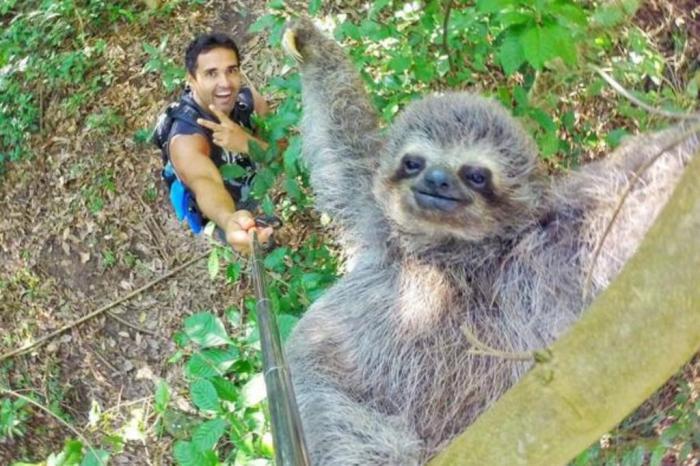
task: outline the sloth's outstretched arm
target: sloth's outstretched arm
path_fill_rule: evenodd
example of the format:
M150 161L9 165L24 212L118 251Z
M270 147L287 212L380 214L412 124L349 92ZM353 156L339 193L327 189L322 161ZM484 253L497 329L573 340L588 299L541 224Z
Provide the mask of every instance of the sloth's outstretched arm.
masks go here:
M283 42L287 51L299 60L301 69L303 116L302 123L303 152L310 169L312 186L315 192L319 209L330 214L346 233L364 235L363 220L379 214L372 195L372 175L377 165L377 154L381 146L378 131L377 115L369 100L358 72L337 43L321 34L308 19L300 19L286 31Z
M634 137L603 160L589 164L565 177L555 184L554 198L558 211L565 212L577 223L582 246L579 258L585 272L582 276L588 290L598 290L607 285L636 250L642 239L669 198L690 159L700 152L700 131L697 123L687 124L654 134Z

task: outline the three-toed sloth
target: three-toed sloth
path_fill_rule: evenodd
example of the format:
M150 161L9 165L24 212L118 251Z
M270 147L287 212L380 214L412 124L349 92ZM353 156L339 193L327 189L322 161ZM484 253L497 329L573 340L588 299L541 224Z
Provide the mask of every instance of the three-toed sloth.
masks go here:
M408 105L383 136L357 71L335 42L322 35L309 20L300 20L284 35L289 50L302 63L303 147L318 207L333 218L349 263L346 274L308 309L290 339L287 350L311 459L315 465L407 465L423 463L460 432L521 377L531 364L511 358L473 352L473 338L502 352L520 353L546 347L574 322L590 301L614 279L664 205L692 154L700 147L696 133L668 150L637 179L596 260L594 252L623 194L641 168L683 130L679 128L632 140L605 159L556 177L547 176L539 164L534 142L506 110L489 99L462 92L428 97ZM583 292L590 269L589 292Z

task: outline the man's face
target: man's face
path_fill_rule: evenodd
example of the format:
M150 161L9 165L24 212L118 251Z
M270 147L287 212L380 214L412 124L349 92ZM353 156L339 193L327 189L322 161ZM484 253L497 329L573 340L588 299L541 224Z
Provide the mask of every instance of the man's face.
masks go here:
M217 109L227 114L231 112L234 106L241 82L239 62L234 51L224 48L214 48L199 55L197 59L197 67L194 75L188 74L188 80L193 92L195 100L204 110L209 111L209 106L213 104Z

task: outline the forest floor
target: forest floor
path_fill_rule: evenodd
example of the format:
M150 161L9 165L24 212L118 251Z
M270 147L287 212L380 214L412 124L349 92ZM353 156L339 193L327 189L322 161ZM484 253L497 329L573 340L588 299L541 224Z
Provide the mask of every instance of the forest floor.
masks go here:
M12 165L0 182L0 196L4 210L0 230L0 329L0 355L13 350L141 287L210 248L206 238L196 238L174 219L160 180L160 152L151 145L134 142L136 131L151 128L165 105L176 98L179 91L167 95L157 75L143 71L147 58L142 43L158 44L167 36L169 48L182 58L187 43L198 33L214 29L232 34L243 51L243 70L257 87L273 76L280 60L261 37L248 35L247 30L265 4L251 0L208 1L206 8L182 9L157 23L133 24L111 31L107 38L108 69L100 70L112 76L112 85L82 114L72 118L57 113L50 95L44 103L42 130L31 139L36 157ZM220 312L228 306L241 304L241 289L222 280L210 281L206 260L202 260L104 314L72 328L27 355L15 358L6 373L11 386L27 387L19 393L35 392L54 404L79 426L86 425L93 402L111 414L114 429L129 422L147 423L153 413L151 407L155 378L164 378L176 389L182 386L181 366L167 362L174 352L173 333L181 328L184 317L204 309ZM0 442L0 466L20 459L37 461L60 449L70 433L50 416L38 411L29 421L29 434ZM167 437L157 441L129 442L124 453L112 458L111 465L169 464L171 444ZM123 118L118 125L98 130L88 127L85 115L103 109L112 109Z
M218 0L197 8L178 7L177 13L159 21L113 29L106 35L110 67L101 71L112 76L112 85L82 114L70 117L61 114L54 103L62 96L47 96L43 104L41 131L31 137L36 157L12 164L0 180L3 213L0 225L0 356L125 295L210 249L205 238L194 238L186 228L176 222L166 202L159 176L161 164L157 149L134 141L135 132L152 127L157 115L178 93L166 93L158 77L143 70L148 57L142 43L158 44L167 35L169 48L181 57L189 40L197 33L211 29L230 32L240 44L244 55L243 70L259 88L283 66L279 51L269 49L264 38L247 34L247 28L263 11L264 3L251 0ZM230 305L241 305L243 285L232 286L222 279L211 282L204 259L107 312L70 329L45 344L5 364L0 375L23 394L34 392L68 417L80 430L99 438L100 427L88 427L90 410L97 404L103 413L109 412L113 431L132 424L148 425L154 417L152 405L155 381L162 377L175 389L174 402L178 401L177 390L184 385L180 364L168 362L175 350L172 334L181 329L184 317L204 309L221 312ZM71 434L52 417L36 410L28 422L28 434L0 441L0 465L10 464L13 460L40 461L59 449ZM148 437L127 443L124 452L111 458L114 465L171 464L171 437ZM698 358L660 392L654 405L645 408L648 416L661 410L673 397L679 383L689 383L700 392L700 362ZM110 128L89 127L86 114L110 108L123 118ZM651 7L637 19L649 29L663 27L663 14ZM299 234L295 231L281 231L281 241ZM700 22L693 25L700 38ZM689 11L695 0L686 0Z

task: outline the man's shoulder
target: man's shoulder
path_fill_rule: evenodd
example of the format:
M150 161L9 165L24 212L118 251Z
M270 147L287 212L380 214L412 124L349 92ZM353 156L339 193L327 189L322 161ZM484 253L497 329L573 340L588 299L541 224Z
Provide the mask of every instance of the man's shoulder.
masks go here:
M199 107L189 93L185 92L176 103L169 108L170 113L170 117L173 121L170 136L171 138L176 135L180 135L199 134L209 139L209 132L197 123L197 118L207 118L207 116Z

